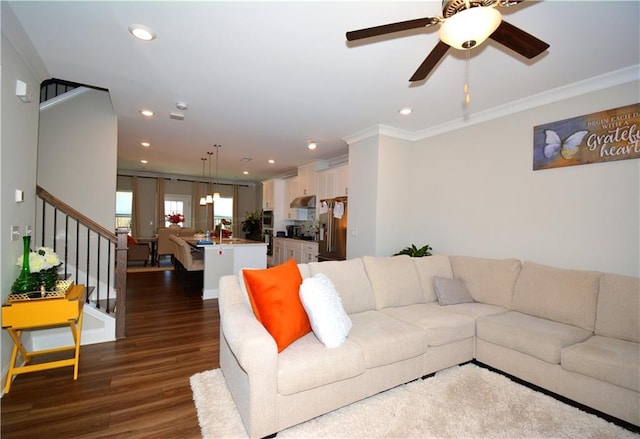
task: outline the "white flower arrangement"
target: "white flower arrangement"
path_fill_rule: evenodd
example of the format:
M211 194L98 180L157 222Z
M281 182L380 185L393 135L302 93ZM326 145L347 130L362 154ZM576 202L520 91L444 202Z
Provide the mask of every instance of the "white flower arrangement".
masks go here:
M29 267L31 273L36 273L60 266L62 262L52 248L44 247L40 247L29 253ZM23 256L22 254L17 260L16 265L22 268Z

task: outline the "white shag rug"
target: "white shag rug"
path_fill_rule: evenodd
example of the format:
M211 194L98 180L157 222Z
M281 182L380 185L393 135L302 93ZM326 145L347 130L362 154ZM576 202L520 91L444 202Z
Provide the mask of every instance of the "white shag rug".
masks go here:
M419 380L400 386L277 433L277 438L507 438L639 438L640 436L609 422L514 382L503 376L472 364L443 370L427 380ZM190 380L203 438L246 438L247 435L220 369L194 374Z

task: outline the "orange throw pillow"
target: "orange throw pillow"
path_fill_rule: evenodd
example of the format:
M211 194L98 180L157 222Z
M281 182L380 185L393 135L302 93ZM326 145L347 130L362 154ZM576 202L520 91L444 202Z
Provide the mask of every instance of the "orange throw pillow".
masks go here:
M278 347L278 352L282 352L285 348L299 338L312 331L310 323L299 296L299 288L302 282L302 277L295 261L291 259L285 263L274 267L258 270L243 270L243 276L252 307L257 318L263 325L275 340Z

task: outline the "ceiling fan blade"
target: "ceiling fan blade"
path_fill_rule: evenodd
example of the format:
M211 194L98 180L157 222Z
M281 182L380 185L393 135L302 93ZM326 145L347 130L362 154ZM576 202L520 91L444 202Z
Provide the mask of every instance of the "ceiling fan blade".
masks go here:
M425 79L435 67L438 63L444 56L450 47L449 45L439 40L438 43L431 52L425 59L410 79L411 82L419 81Z
M416 19L367 28L354 31L350 31L345 34L348 41L352 41L370 37L392 33L400 31L429 26L437 24L441 21L441 17L426 17L424 18Z
M529 59L531 59L540 54L551 46L532 35L515 26L508 23L503 20L494 33L490 35L490 38Z

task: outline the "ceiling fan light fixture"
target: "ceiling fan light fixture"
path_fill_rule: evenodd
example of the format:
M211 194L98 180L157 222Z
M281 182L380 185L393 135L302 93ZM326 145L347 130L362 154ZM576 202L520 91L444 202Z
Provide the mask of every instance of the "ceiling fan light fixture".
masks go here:
M450 46L460 50L467 50L480 45L497 29L502 20L501 13L493 7L474 7L460 11L440 25L439 36L440 40Z

